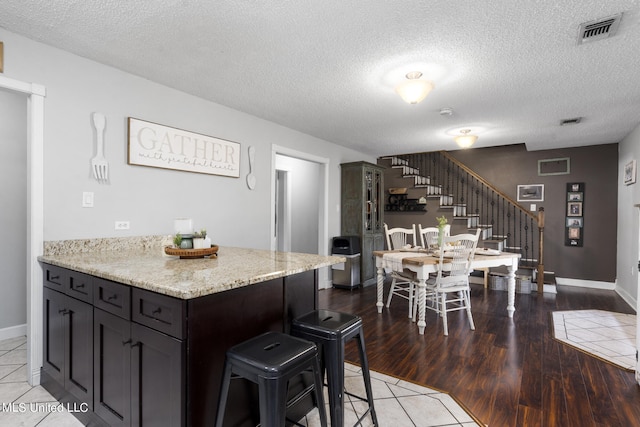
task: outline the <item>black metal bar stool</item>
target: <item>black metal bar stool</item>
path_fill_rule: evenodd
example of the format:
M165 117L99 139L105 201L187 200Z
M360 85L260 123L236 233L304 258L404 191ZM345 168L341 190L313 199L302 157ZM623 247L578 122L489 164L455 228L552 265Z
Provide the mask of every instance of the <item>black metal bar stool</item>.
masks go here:
M362 320L359 316L327 310L316 310L292 321L291 334L315 342L318 346L322 354L322 371L327 370L327 376L331 421L331 427L344 427L344 363L345 345L349 340L357 338L359 353L367 399L347 393L352 396L368 402L369 407L355 425L361 424L362 420L370 413L375 426L379 426L375 411L368 364L365 348Z
M237 378L244 378L258 384L259 396L260 423L261 427L285 427L286 409L312 392L318 409L322 427L327 425L322 389L323 385L317 345L312 342L276 332L268 332L236 345L227 351L216 420L216 427L222 427L230 383L233 374ZM308 370L313 371L314 383L287 402L288 381Z

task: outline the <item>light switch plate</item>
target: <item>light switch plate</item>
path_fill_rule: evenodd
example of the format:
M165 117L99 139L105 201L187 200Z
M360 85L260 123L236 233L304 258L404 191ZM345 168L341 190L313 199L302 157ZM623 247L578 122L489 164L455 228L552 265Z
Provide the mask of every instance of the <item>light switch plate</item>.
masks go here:
M537 209L537 205L535 204L530 204L530 211L536 211Z
M83 192L82 201L82 207L90 208L94 207L94 193L92 192Z

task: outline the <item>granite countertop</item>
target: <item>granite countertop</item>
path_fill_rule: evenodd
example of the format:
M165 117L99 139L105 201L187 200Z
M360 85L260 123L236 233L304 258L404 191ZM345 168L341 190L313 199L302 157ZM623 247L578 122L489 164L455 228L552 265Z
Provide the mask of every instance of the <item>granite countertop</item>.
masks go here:
M99 239L53 242L46 242L44 254L38 258L41 262L62 267L136 287L183 299L189 299L207 295L344 262L345 257L282 252L232 247L219 247L217 258L183 259L165 254L163 245L167 240L159 235L157 239L144 238L143 242L129 239Z

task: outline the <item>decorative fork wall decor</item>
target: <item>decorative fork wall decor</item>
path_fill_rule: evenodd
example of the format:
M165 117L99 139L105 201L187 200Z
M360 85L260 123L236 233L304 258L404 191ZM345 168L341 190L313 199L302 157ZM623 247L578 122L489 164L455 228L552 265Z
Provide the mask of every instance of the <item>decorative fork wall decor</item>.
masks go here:
M91 165L93 176L99 183L108 183L108 163L104 155L104 132L106 123L106 119L104 115L95 111L92 116L94 126L96 130L96 155L91 160Z

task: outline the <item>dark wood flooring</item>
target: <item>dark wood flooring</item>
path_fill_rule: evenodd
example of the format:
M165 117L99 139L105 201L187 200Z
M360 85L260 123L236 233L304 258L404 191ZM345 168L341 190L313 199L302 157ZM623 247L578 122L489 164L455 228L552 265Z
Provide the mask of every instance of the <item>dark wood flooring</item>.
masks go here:
M634 374L597 359L553 339L551 312L558 310L596 309L635 314L634 310L613 291L558 286L558 295L516 294L516 312L512 320L506 314L507 293L485 289L480 285L472 285L472 308L476 330L470 331L464 312L449 313L449 336L444 338L441 321L434 312L427 310L427 326L424 335L419 335L417 327L407 316L407 301L395 297L390 308L379 315L375 307L376 293L375 285L356 290L330 289L320 291L319 307L357 314L363 318L368 358L371 369L449 393L462 404L481 422L490 426L609 426L640 426L640 388L634 378ZM346 356L349 361L358 364L356 348L350 342ZM385 284L385 298L389 288Z

